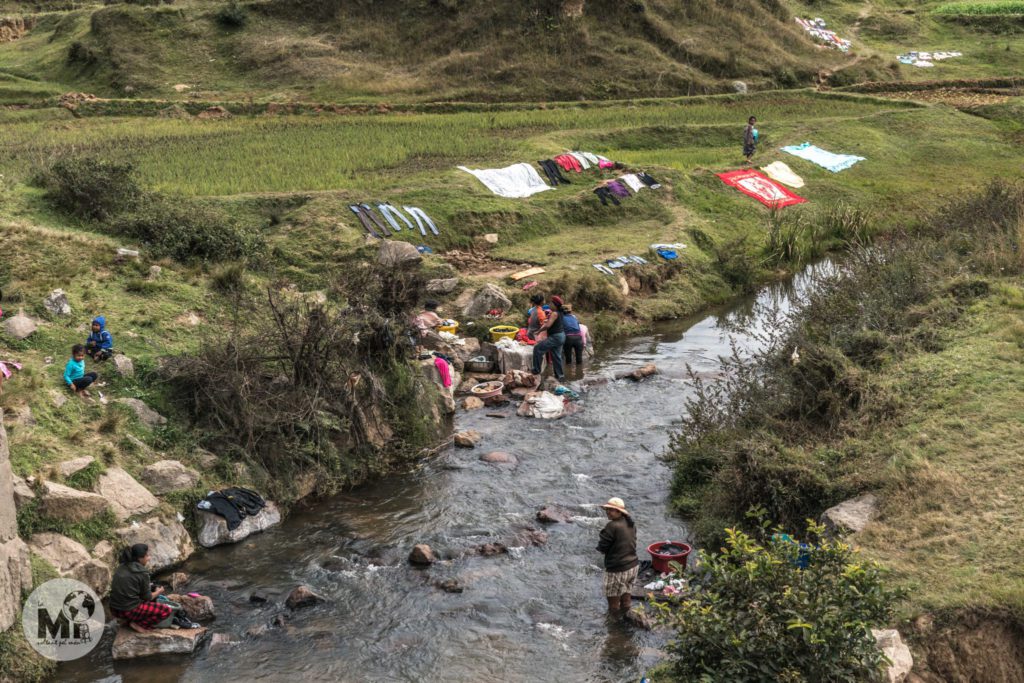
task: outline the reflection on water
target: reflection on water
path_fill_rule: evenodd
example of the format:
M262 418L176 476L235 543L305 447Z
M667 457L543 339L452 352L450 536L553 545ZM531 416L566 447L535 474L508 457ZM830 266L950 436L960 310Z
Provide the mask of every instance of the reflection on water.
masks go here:
M623 497L637 520L641 547L662 539L687 540L686 526L667 512L670 471L657 458L668 443L672 423L682 414L689 387L686 366L713 376L733 334L741 349L757 342L739 330L763 331L775 306L784 310L808 281L805 276L705 318L660 325L655 334L607 345L587 369L587 374L611 377L618 371L654 361L662 373L641 383L613 381L585 392L580 413L556 422L518 419L510 406L501 420L480 411L457 416L458 428L479 430L485 439L477 450L449 450L414 471L315 503L293 514L282 526L234 545L197 553L183 569L195 577L192 589L213 596L219 614L212 630L232 635L238 644L185 659L153 659L143 663L113 664L105 642L89 658L61 667L60 680L95 681L119 674L124 681L294 680L313 681L636 681L660 655L664 637L606 621L599 556L594 549L604 518L597 504L613 496ZM496 557L460 557L465 550L487 541L507 539L518 529L533 523L536 509L552 502L573 510L575 523L551 526L548 544ZM328 604L290 614L287 624L257 637L246 636L247 629L271 621L291 588L303 582L330 599ZM446 559L428 570L412 569L404 561L412 544L428 543ZM516 469L501 469L479 462L480 452L507 450L520 458ZM467 587L462 594L446 594L432 584L452 577ZM250 604L249 595L257 588L271 596L266 605Z

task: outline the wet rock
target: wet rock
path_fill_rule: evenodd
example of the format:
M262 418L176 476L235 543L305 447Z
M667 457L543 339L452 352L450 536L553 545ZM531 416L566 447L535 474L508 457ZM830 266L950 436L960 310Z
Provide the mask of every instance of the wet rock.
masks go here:
M508 553L508 547L502 543L498 542L486 543L476 547L475 552L480 555L486 557L499 555Z
M155 427L164 425L168 421L165 417L153 410L142 401L135 398L121 398L116 401L129 407L135 414L142 423L148 427Z
M505 465L517 465L518 463L516 456L505 452L495 451L480 456L481 461L492 464Z
M197 535L198 542L204 547L210 548L219 545L238 542L254 533L261 532L281 522L281 515L276 505L270 501L266 501L266 507L256 515L245 517L236 529L229 531L226 520L218 515L204 511L198 511L199 531Z
M634 381L640 381L646 378L654 375L658 373L656 365L652 363L648 363L640 368L632 371L621 372L616 374L616 379L623 379L628 378Z
M119 353L114 355L111 359L116 372L123 377L129 378L133 377L135 371L133 361L128 356Z
M172 592L179 593L187 586L191 579L189 575L185 572L175 572L171 574L169 581Z
M387 267L399 267L411 264L419 263L423 259L422 254L418 251L414 245L408 242L396 240L382 240L379 245L378 258L379 263Z
M55 289L43 300L43 307L54 316L67 316L71 315L72 311L71 307L68 301L66 293L61 289Z
M56 465L56 470L62 478L67 478L91 465L96 459L91 456L84 456L61 462Z
M442 279L434 279L427 282L426 287L427 294L442 295L449 294L457 289L459 282L458 278L444 278Z
M457 579L445 579L447 580L434 581L433 585L438 588L444 591L444 592L456 594L464 592L465 588Z
M877 515L878 501L872 493L866 493L856 498L845 501L824 511L821 516L821 521L832 534L843 535L861 531Z
M124 546L140 543L148 544L150 561L148 569L154 573L173 567L183 562L194 552L192 540L184 526L175 519L164 521L157 517L153 517L143 522L134 522L128 526L115 530L115 534Z
M17 314L5 320L3 324L5 333L12 338L19 340L25 339L34 333L37 329L37 323L19 310Z
M250 602L256 604L262 604L267 603L269 599L268 595L264 592L260 591L255 591L250 595L249 600Z
M417 544L412 549L408 558L410 564L421 566L427 566L436 562L436 557L430 546L426 544Z
M483 408L485 404L480 398L473 396L469 396L463 400L463 408L468 411L478 410Z
M888 683L904 683L907 679L913 666L913 659L910 649L903 641L899 632L893 629L883 630L872 629L872 633L876 639L876 645L884 654L890 662L889 666L885 669L884 680Z
M491 418L501 419L505 419L507 416L501 413L486 413L485 416Z
M651 616L646 613L642 608L634 608L626 611L623 618L628 623L638 628L645 630L653 630L654 622Z
M270 623L271 627L279 628L285 626L287 622L287 615L284 613L279 613L273 617Z
M24 479L17 476L12 477L13 488L12 492L15 504L17 509L21 509L25 505L35 500L36 494Z
M207 632L207 628L193 629L155 629L141 633L127 627L119 627L113 643L111 652L113 660L124 660L140 658L156 655L177 654L192 654Z
M484 399L484 403L485 407L494 408L504 407L510 403L510 399L502 394L497 396L494 396Z
M102 496L95 493L81 491L50 481L43 481L39 495L39 512L41 516L73 523L86 521L105 511L109 508L108 501Z
M519 399L525 399L526 396L532 393L534 393L535 389L531 387L515 387L509 392L513 397Z
M327 601L321 596L305 585L300 585L291 591L286 600L286 606L290 609L298 609L315 605Z
M28 544L31 551L49 563L61 577L71 578L82 582L89 586L99 595L104 595L109 587L111 576L111 569L104 563L91 557L86 548L76 541L65 536L55 533L46 532L34 534L29 540Z
M572 523L571 515L569 512L556 506L545 506L536 513L537 520L543 523Z
M471 429L455 434L454 439L455 446L463 448L473 448L481 442L482 438L479 432Z
M193 621L201 622L213 620L216 616L214 604L212 598L203 595L195 596L184 594L173 593L168 595L168 599L181 604L184 612Z
M229 634L223 633L215 633L210 637L208 649L211 654L223 649L235 646L240 642L233 639Z
M187 467L177 460L161 460L144 468L140 474L140 478L154 493L161 495L175 491L193 488L199 481L201 477L198 471Z
M474 293L472 299L463 309L462 313L464 318L471 319L482 318L489 310L496 309L507 311L512 308L512 302L497 285L488 283Z
M119 521L124 521L133 516L148 513L159 505L158 499L123 469L115 467L109 469L100 476L97 485L97 492L106 499L113 510Z
M543 531L531 527L527 527L518 531L511 541L511 545L518 547L527 547L532 546L537 547L545 545L549 539L549 534Z
M259 637L267 633L271 628L269 624L257 624L246 629L245 636L253 638Z
M584 388L587 388L606 385L609 383L609 379L606 377L590 377L583 380L583 384Z

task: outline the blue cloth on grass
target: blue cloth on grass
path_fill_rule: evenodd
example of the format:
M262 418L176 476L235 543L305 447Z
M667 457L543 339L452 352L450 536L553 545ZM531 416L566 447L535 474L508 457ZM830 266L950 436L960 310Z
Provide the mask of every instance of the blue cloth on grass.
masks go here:
M781 150L787 153L810 161L832 172L838 172L846 169L866 158L853 155L833 153L810 144L808 141L798 145L782 147Z

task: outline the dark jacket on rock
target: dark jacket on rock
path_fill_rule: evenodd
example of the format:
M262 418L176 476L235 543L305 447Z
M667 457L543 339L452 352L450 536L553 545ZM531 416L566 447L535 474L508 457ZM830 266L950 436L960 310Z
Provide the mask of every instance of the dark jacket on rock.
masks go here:
M627 571L640 564L636 553L636 525L630 525L626 517L615 520L610 520L601 532L597 550L605 555L604 563L605 571L613 573Z
M150 575L147 569L138 562L119 565L114 574L111 583L109 602L111 609L123 612L129 612L143 602L152 600Z

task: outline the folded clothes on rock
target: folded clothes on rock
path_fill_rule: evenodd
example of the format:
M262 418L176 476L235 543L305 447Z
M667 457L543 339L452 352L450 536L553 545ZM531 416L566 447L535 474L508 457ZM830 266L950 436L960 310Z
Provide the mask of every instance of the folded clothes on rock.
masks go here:
M788 165L781 161L777 161L762 167L761 170L772 179L794 188L803 187L805 183L802 178L792 171Z
M225 518L229 531L237 528L245 517L258 514L266 505L265 501L257 492L241 487L232 487L221 490L209 492L206 497L198 502L196 508L214 513Z
M813 145L807 141L799 145L786 146L780 149L784 152L808 160L832 172L838 172L849 168L866 158L854 155L833 153Z
M780 208L806 202L804 198L797 195L753 169L749 169L717 174L722 181L771 208Z
M553 188L546 184L534 167L527 163L518 163L504 168L475 170L462 166L457 168L472 175L482 182L487 188L497 195L510 198L524 198Z

